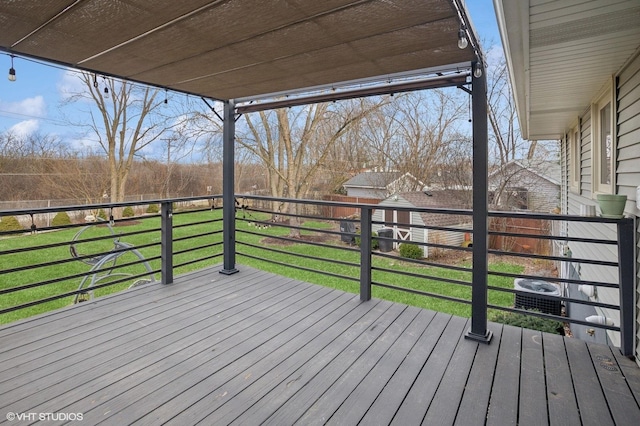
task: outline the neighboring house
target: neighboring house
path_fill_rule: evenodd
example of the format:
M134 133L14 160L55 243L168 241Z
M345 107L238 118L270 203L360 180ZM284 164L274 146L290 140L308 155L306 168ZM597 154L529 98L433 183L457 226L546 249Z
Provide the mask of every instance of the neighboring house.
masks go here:
M512 160L489 175L489 203L497 206L548 213L560 205L561 175L561 170L559 162L542 161Z
M382 172L368 171L359 174L353 177L343 184L348 196L370 198L384 199L392 194L414 190L417 188L421 188L425 185L409 173L393 172Z
M596 206L596 194L623 194L627 196L625 212L627 216L637 217L640 213L637 207L637 189L640 185L640 2L636 0L597 0L591 1L559 0L548 2L529 0L494 0L497 18L504 47L522 134L528 140L559 139L561 144L562 186L560 207L563 213L576 215L587 206ZM611 282L617 282L617 270L602 266L564 262L563 277ZM567 235L611 239L616 235L614 226L591 226L587 223L569 222L564 228ZM578 290L578 286L570 284L567 289L570 296L617 304L619 296L616 289L598 287L596 292ZM617 260L616 247L594 253L592 245L574 242L569 247L574 257L598 258L604 260ZM584 326L572 327L575 335L583 339L609 342L617 346L619 342L619 333L599 331L587 334ZM619 311L596 308L596 313L611 318L615 324L620 325ZM571 303L568 311L572 317L584 319L588 312L575 310ZM636 338L636 361L640 364L638 342ZM636 333L640 329L636 308ZM633 236L638 247L638 232ZM638 279L636 274L636 292L638 288ZM635 273L640 272L636 263ZM636 293L636 304L640 301Z
M468 206L456 201L462 198L456 191L433 191L427 192L413 191L393 195L379 203L380 208L376 209L372 218L373 222L394 222L383 227L393 228L393 238L412 242L442 244L457 246L461 245L468 236L469 232L448 231L422 228L422 226L438 226L471 229L472 216L418 212L406 210L397 210L398 207L451 208L468 208ZM443 253L443 248L423 246L424 257L433 257ZM377 232L384 226L379 224L373 224L373 230ZM398 247L399 243L394 243L394 248Z

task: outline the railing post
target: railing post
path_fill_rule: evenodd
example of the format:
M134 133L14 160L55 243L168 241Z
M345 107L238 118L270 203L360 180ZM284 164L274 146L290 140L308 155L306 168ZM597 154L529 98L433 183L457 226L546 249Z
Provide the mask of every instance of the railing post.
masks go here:
M472 126L473 138L473 236L472 257L473 261L472 284L471 326L464 338L489 344L493 334L487 329L488 257L488 138L487 111L486 78L486 70L483 63L472 62L472 70L479 66L484 72L479 76L472 75L472 112L473 122Z
M173 283L173 259L172 210L172 202L168 201L163 201L161 204L161 282L164 284L168 284Z
M230 275L239 271L235 266L235 199L234 194L235 186L234 179L235 157L234 153L235 135L235 104L233 100L224 101L223 130L223 269L218 272L226 275Z
M634 295L635 291L635 225L633 218L624 218L619 221L617 225L618 251L618 268L620 288L619 290L620 306L620 324L621 342L620 350L623 356L633 356L635 349L635 334L634 327L635 319L634 315L635 309Z
M372 234L371 230L372 222L372 209L367 206L361 206L361 212L360 227L361 231L360 238L360 299L362 302L371 300L371 248L372 244L371 239Z

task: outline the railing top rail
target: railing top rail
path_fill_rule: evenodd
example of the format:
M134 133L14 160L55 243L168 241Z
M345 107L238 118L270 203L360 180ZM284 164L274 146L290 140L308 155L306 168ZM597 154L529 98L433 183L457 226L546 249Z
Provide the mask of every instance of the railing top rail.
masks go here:
M334 207L345 207L371 209L390 209L402 211L407 211L426 212L442 214L471 215L473 214L472 210L466 209L437 208L433 207L398 206L393 206L377 204L346 202L323 200L301 199L296 199L277 197L254 195L237 194L236 199L249 199L280 202L285 203L290 203L307 204Z
M223 195L208 195L206 196L200 196L186 197L163 199L145 200L111 203L111 202L91 204L87 204L63 206L35 208L23 209L0 210L0 217L48 213L55 213L63 211L77 211L88 210L105 209L121 207L145 205L150 204L157 204L169 202L173 203L180 202L220 199Z

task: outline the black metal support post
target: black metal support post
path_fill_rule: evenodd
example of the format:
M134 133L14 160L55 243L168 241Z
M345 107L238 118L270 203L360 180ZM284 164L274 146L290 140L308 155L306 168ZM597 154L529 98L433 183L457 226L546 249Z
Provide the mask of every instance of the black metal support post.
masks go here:
M364 205L361 209L361 219L360 226L361 230L360 241L360 252L361 256L360 263L360 299L362 302L371 300L371 250L372 244L371 240L372 234L371 230L372 220L372 209Z
M481 77L472 76L473 161L473 238L472 257L473 261L471 326L465 338L489 344L493 333L487 329L488 241L488 139L487 112L486 73L482 64L472 62L472 71L479 65L483 71Z
M168 201L161 202L161 282L164 284L169 284L173 283L173 237L172 232L173 228L172 223L172 202Z
M620 348L622 355L627 356L633 356L635 351L635 332L634 327L635 319L634 315L635 311L635 301L634 297L635 291L635 249L636 245L635 236L635 222L633 218L626 218L619 221L617 225L618 247L618 268L620 288L619 291L621 343Z
M224 101L223 124L223 232L223 268L220 273L230 275L239 271L235 268L235 202L234 189L235 191L234 178L235 158L234 154L235 132L235 104L233 100Z

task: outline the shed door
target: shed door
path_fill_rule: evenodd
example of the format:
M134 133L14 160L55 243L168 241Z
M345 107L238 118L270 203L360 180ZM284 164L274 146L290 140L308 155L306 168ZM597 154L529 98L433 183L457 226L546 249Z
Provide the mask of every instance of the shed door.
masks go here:
M399 240L410 241L411 239L410 223L411 221L411 213L408 211L394 211L394 216L395 224L394 228L395 232L395 238ZM395 243L396 248L400 243Z

